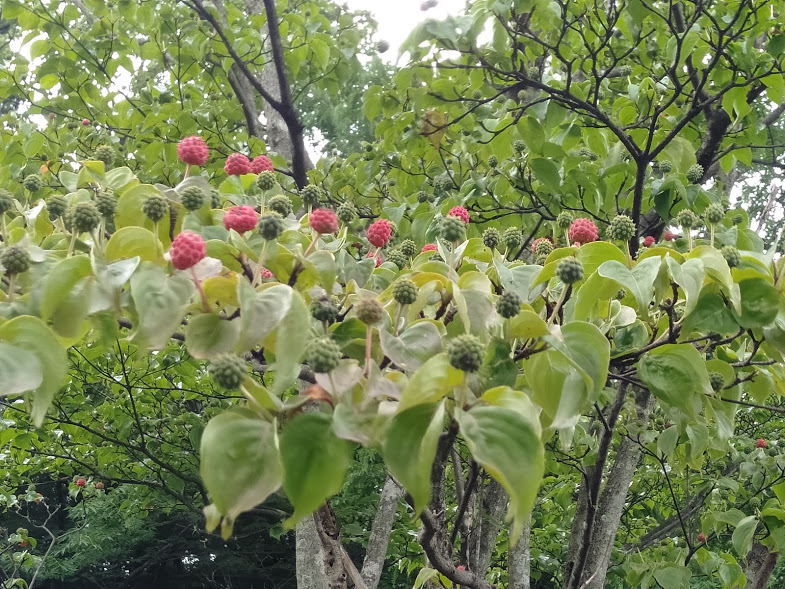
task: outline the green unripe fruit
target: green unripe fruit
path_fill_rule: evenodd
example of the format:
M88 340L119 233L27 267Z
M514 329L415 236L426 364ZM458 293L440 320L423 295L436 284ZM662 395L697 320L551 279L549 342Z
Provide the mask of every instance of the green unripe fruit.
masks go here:
M732 221L734 225L739 225L743 223L744 219L743 215L739 214L737 214L733 216Z
M704 173L704 169L702 165L698 164L694 164L688 169L686 173L686 177L689 182L694 184L699 182L702 177Z
M413 304L417 299L418 289L415 283L409 279L402 278L396 281L393 285L393 297L399 304L404 305Z
M313 300L310 307L311 316L318 321L331 323L338 317L338 309L332 300L326 296L321 296Z
M522 302L520 296L511 291L505 291L497 300L496 305L496 309L499 315L506 319L514 317L520 312L520 307Z
M267 208L277 213L283 217L287 217L293 210L292 202L286 195L275 195L268 200L266 204Z
M633 69L632 66L628 65L623 65L618 67L618 72L620 76L627 76L631 75Z
M483 233L482 239L485 246L492 250L494 250L498 246L501 241L501 235L496 228L487 228Z
M96 207L101 215L107 220L113 218L116 208L116 198L114 192L110 189L104 189L99 192L95 200Z
M142 210L147 217L154 222L158 222L159 221L169 214L170 208L168 200L164 197L160 195L152 195L145 200L142 206Z
M312 206L318 204L321 196L321 190L319 186L313 184L309 184L301 190L301 196L303 203L307 206Z
M442 175L435 178L433 182L435 189L443 192L448 191L452 188L453 184L451 178L447 175Z
M457 369L469 372L475 372L481 367L484 348L483 344L475 335L468 334L458 336L447 342L446 347L447 354L450 365Z
M259 188L264 191L271 190L276 186L277 182L275 172L269 170L265 170L260 173L257 177L256 182Z
M417 194L417 198L418 202L422 203L429 202L429 196L427 192L423 191L419 191Z
M96 205L91 202L79 202L71 210L69 215L70 223L73 228L74 232L78 234L86 232L90 232L98 226L101 220L101 215Z
M721 253L726 261L729 267L738 267L741 263L741 255L738 249L734 246L726 245L721 248Z
M583 147L578 150L577 155L585 159L592 161L597 160L598 156L588 148Z
M704 219L708 225L716 225L722 221L725 215L724 208L719 203L714 203L709 205L704 212Z
M691 229L699 224L699 219L695 213L688 209L682 209L678 214L676 220L679 226L685 229Z
M508 250L513 251L520 249L522 247L524 240L521 230L515 227L510 227L503 232L502 239Z
M619 289L614 297L618 300L623 300L627 295L627 294L626 290L622 288L623 289Z
M203 190L196 186L192 186L183 190L180 196L181 198L181 203L184 208L189 211L194 211L200 209L205 202L206 196Z
M460 218L453 216L447 216L440 219L439 230L440 237L446 241L453 243L460 241L465 237L465 224Z
M32 174L24 177L23 184L24 188L31 192L36 192L42 189L42 179L40 175Z
M403 269L408 262L408 257L399 249L394 249L389 251L387 255L387 261L392 263L396 265L399 269Z
M274 212L270 212L261 216L258 223L258 228L261 235L265 240L269 241L277 239L284 230L284 224L280 215Z
M47 198L46 205L49 214L49 218L53 221L64 215L67 209L67 204L64 198L59 195L54 195Z
M539 255L535 258L534 262L535 264L544 266L546 262L547 258L547 255Z
M29 268L31 264L31 258L28 252L20 246L12 246L6 248L0 252L0 264L4 267L7 274L12 275L20 274L26 272Z
M247 373L246 362L237 356L229 354L225 354L213 359L210 365L209 371L215 383L220 387L229 390L237 390L242 383Z
M367 325L373 325L381 322L383 315L383 309L380 303L375 298L362 298L355 304L355 312L358 319Z
M546 240L541 240L536 246L535 251L535 255L540 256L547 256L553 251L554 247L550 241Z
M671 161L667 160L663 160L658 163L658 166L659 170L665 174L667 174L671 172L673 168L673 165Z
M618 215L613 218L607 229L607 234L610 239L626 242L633 238L636 232L636 228L632 219L626 215Z
M337 216L341 222L348 225L354 221L358 216L357 211L355 207L351 202L346 201L340 204L335 212Z
M559 261L556 270L556 276L566 285L572 284L582 280L584 274L583 267L580 261L572 257L567 257Z
M518 153L522 153L525 149L525 142L522 140L518 139L513 142L513 147L514 151Z
M569 229L574 219L572 214L568 211L562 211L557 217L556 222L558 227L562 229Z
M408 259L416 255L418 251L418 249L414 241L410 239L406 239L401 242L400 246L400 250Z
M13 204L13 197L9 191L0 189L0 215L4 214L12 208Z
M212 189L210 194L211 200L211 209L217 209L221 208L222 203L220 194L216 189Z
M338 344L333 340L329 338L319 338L311 342L308 346L306 352L306 360L309 366L317 373L328 373L335 369L339 364L342 357L342 353Z
M109 145L100 145L95 149L94 156L96 160L104 162L106 166L110 165L114 162L115 156L115 152L113 148Z
M712 389L716 392L723 390L725 386L725 380L721 372L711 371L713 372L709 372L709 379Z
M498 164L498 160L496 156L494 155L490 155L487 160L489 168L496 168Z

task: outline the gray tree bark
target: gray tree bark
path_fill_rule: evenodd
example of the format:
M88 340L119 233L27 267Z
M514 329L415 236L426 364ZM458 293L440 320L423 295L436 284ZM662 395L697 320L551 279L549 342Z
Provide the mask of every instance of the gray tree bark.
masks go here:
M324 556L321 543L313 516L308 516L298 523L296 527L296 573L298 589L327 589L327 581L323 567Z
M481 574L486 573L490 565L498 535L502 527L505 512L509 498L506 492L499 483L492 479L483 490L480 500L480 512L475 518L475 525L471 533L473 537L472 549L469 555L469 564L471 569Z
M530 565L531 559L530 550L531 528L531 516L526 520L520 539L516 545L510 549L508 559L508 570L509 582L508 589L530 589Z
M779 553L770 552L769 549L756 541L746 558L747 564L745 568L745 574L747 578L747 582L746 589L766 589L779 557Z
M395 519L399 503L404 494L404 490L392 478L388 477L381 493L379 505L372 526L368 545L361 571L362 578L369 589L375 589L378 585L384 566L390 535Z

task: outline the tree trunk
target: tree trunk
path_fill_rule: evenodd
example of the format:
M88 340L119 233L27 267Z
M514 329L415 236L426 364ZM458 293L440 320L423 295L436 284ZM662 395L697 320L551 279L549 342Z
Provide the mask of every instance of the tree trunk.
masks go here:
M773 572L779 557L779 553L770 552L768 548L757 542L756 541L746 558L747 564L745 568L745 574L747 578L747 582L746 589L766 589L769 580Z
M369 589L375 589L378 585L384 566L390 535L395 519L399 503L404 494L404 490L392 478L388 477L381 493L379 504L372 526L368 545L361 572L362 578Z
M483 489L480 512L476 518L476 523L472 530L475 540L472 544L474 548L470 553L469 558L470 568L479 574L485 574L489 567L496 545L496 540L501 529L505 512L509 498L506 492L499 483L492 479Z
M321 543L313 517L309 515L296 525L296 576L298 589L327 589L327 581L323 567L324 557Z
M530 589L530 563L531 559L530 552L531 522L531 514L525 523L521 535L515 547L512 547L509 551L508 575L509 579L508 589Z

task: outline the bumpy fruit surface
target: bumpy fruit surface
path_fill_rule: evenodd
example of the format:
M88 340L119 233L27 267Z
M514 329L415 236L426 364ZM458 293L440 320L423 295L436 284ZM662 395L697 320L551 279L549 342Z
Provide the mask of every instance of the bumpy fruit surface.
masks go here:
M496 228L487 228L483 233L482 237L484 245L490 249L493 250L498 246L501 241L501 235Z
M525 149L525 144L523 140L518 139L513 142L513 147L514 151L518 153L522 153Z
M531 250L533 254L549 254L553 249L553 245L550 239L546 237L541 237L534 240L531 244ZM542 251L538 251L538 247L542 246Z
M80 478L76 480L76 485L80 487L85 487L86 483L86 481L84 478Z
M671 172L673 168L673 163L668 160L664 160L659 162L658 167L660 171L666 174L670 173Z
M453 184L451 178L446 175L435 177L433 183L435 189L441 191L448 191L452 188Z
M262 269L261 267L260 274L262 279L274 279L275 277L273 273L268 269L263 267Z
M427 192L423 191L418 191L417 196L417 198L418 202L422 203L429 202L430 198L430 196Z
M89 126L91 123L92 122L88 119L82 119L82 125L85 126Z
M506 291L497 299L496 306L497 313L504 318L511 318L516 316L520 311L520 307L522 302L520 296L511 291Z
M557 217L556 222L558 227L562 229L568 229L573 221L573 215L568 211L562 211Z
M564 284L572 284L581 280L584 274L583 267L580 261L572 257L567 257L559 261L556 270L556 275Z
M233 230L241 234L254 229L258 221L258 215L253 207L246 205L238 205L230 208L224 215L223 221L224 225L227 230Z
M358 319L367 325L373 325L379 323L383 317L383 309L380 303L374 298L362 298L355 304L355 312Z
M706 541L706 537L705 534L701 533L699 533L697 537L698 542L702 543Z
M421 253L428 252L433 252L438 251L438 245L434 243L430 243L424 245L421 250Z
M22 247L17 245L8 247L0 251L0 263L4 267L7 274L12 275L20 274L25 272L30 268L31 262L31 258L28 252Z
M439 231L440 237L446 241L453 243L462 240L465 235L465 223L460 218L452 216L448 216L441 219L439 226Z
M611 221L607 229L607 234L610 239L626 242L634 237L636 229L633 221L628 215L616 215Z
M206 245L201 236L195 233L188 231L184 231L177 235L171 245L169 252L170 260L172 264L176 269L183 270L189 269L201 261L206 255Z
M498 160L496 156L491 154L488 158L487 162L489 167L492 168L496 168L498 164Z
M725 215L724 209L721 204L714 203L709 205L704 212L704 219L708 225L716 225L722 221Z
M353 222L358 216L357 211L353 204L347 201L340 204L336 211L338 217L341 222L345 224L349 224Z
M330 338L319 338L312 341L308 346L306 352L306 360L309 366L317 373L328 373L335 369L338 365L342 356L341 350L338 344Z
M261 175L264 172L273 172L274 168L273 164L269 157L265 155L259 155L253 159L250 163L250 168L251 172Z
M13 197L9 191L0 189L0 215L8 211L12 208L13 204Z
M726 245L721 248L721 253L726 261L729 267L738 267L741 263L741 255L738 249L734 246Z
M652 236L646 236L643 241L644 248L645 247L651 247L655 242L655 238Z
M507 249L513 252L519 249L523 244L524 240L522 231L515 227L507 228L502 235L502 239Z
M382 247L386 245L392 234L392 228L389 222L385 219L379 219L370 225L367 230L367 240L373 245L377 247Z
M275 195L268 200L266 204L267 208L279 214L283 217L286 217L292 213L293 208L291 200L286 195Z
M98 490L103 490L105 487L104 483L103 483L99 481L95 484L95 488Z
M94 156L96 160L104 162L106 166L110 165L114 162L115 156L115 152L113 148L109 145L100 145L95 149Z
M207 161L209 154L209 150L206 144L202 138L198 136L191 136L183 139L179 142L177 147L178 157L181 161L187 164L199 166L203 166Z
M274 172L267 170L260 172L256 180L257 185L261 190L265 191L273 189L277 185L277 180Z
M713 371L708 374L711 387L715 392L720 391L724 388L725 384L725 380L723 376L720 372Z
M407 265L408 261L408 257L398 248L388 251L387 257L387 261L392 263L396 265L399 269L403 269Z
M247 373L246 362L234 354L224 354L212 360L209 369L210 374L214 382L220 387L229 390L237 390L243 381Z
M739 225L743 223L744 219L743 215L739 214L735 214L732 219L733 224L735 225Z
M697 226L699 222L697 215L688 209L684 209L679 212L677 216L676 221L678 225L685 229L690 229Z
M393 283L393 297L399 304L404 305L413 304L417 299L418 289L415 283L411 279L402 278Z
M313 184L309 184L301 189L301 196L303 203L307 206L312 206L318 204L319 200L321 196L321 190L319 186Z
M114 193L111 189L103 189L97 195L95 201L96 206L100 214L107 220L111 219L114 215L116 208L117 199Z
M205 192L197 186L192 186L183 190L180 196L182 206L189 211L195 211L202 207L206 198Z
M331 323L338 317L338 309L332 300L326 296L321 296L313 299L310 306L310 312L312 317L318 321Z
M144 202L142 206L142 210L147 217L154 222L157 222L164 218L168 213L169 215L170 208L168 200L164 197L160 195L150 195Z
M618 300L623 300L627 295L627 291L623 288L622 288L617 291L615 298Z
M455 206L449 211L448 215L460 218L467 225L470 221L470 217L468 211L465 207L461 206Z
M67 209L67 204L64 198L59 195L54 195L47 198L46 204L50 220L54 220L64 215Z
M24 177L23 184L24 188L31 192L36 192L42 189L42 178L38 175L32 174Z
M663 240L666 241L672 241L674 240L676 236L673 232L669 230L665 230L663 233Z
M316 232L320 234L331 234L337 232L339 226L337 215L332 211L328 209L314 209L309 217L309 225Z
M249 159L244 155L239 153L229 154L226 160L224 168L225 172L229 175L243 175L251 172L250 163Z
M582 244L589 243L598 240L598 229L594 222L586 218L578 218L573 221L569 228L568 235L571 242Z
M631 75L633 69L632 66L628 65L623 65L618 67L618 72L620 76L627 76Z
M583 147L577 151L578 156L588 160L592 161L596 160L598 156L592 151L589 148Z
M211 202L211 209L217 209L221 208L222 204L222 200L219 191L212 189L210 194Z
M90 232L100 224L101 219L101 215L96 205L91 202L80 202L73 207L70 213L70 221L72 226L76 233Z
M399 250L408 258L415 256L417 253L417 247L414 241L410 239L406 239L401 242Z
M767 441L762 438L760 438L756 440L755 447L760 449L764 449L768 447Z
M446 350L449 362L454 368L468 372L475 372L481 367L484 348L483 344L475 335L468 334L458 336L447 342L446 346Z
M539 255L535 257L534 263L541 266L545 265L548 256L543 254L544 255Z
M259 218L258 227L260 233L263 239L270 241L278 238L284 230L284 224L282 218L277 213L271 212L264 215Z
M704 169L702 165L698 164L695 164L689 167L686 173L686 177L689 182L694 184L699 182L702 177L704 173Z

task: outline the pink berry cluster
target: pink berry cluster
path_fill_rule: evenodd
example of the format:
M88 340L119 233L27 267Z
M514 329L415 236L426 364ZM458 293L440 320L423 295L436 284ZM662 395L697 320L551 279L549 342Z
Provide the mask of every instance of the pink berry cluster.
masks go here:
M207 161L209 154L209 150L204 140L198 136L190 136L181 140L177 147L178 156L180 160L189 165L202 166Z
M183 231L173 240L169 253L171 263L176 269L183 270L191 268L203 259L206 255L206 245L201 236L195 233L188 231Z
M230 208L224 215L223 223L227 230L234 230L242 234L255 228L258 220L258 215L253 207L246 205L238 205Z
M260 155L251 160L243 154L239 153L233 153L227 157L224 168L225 172L229 175L242 175L250 173L259 174L264 171L273 171L274 167L270 158L265 155Z
M337 216L332 210L321 208L312 211L309 217L309 225L316 233L323 234L330 234L335 233L338 229L339 224Z
M367 230L367 239L373 246L381 248L387 244L392 234L392 228L389 222L385 219L379 219L370 225Z
M598 229L594 222L586 218L578 218L573 221L568 230L568 235L571 243L583 244L592 242L598 240Z

